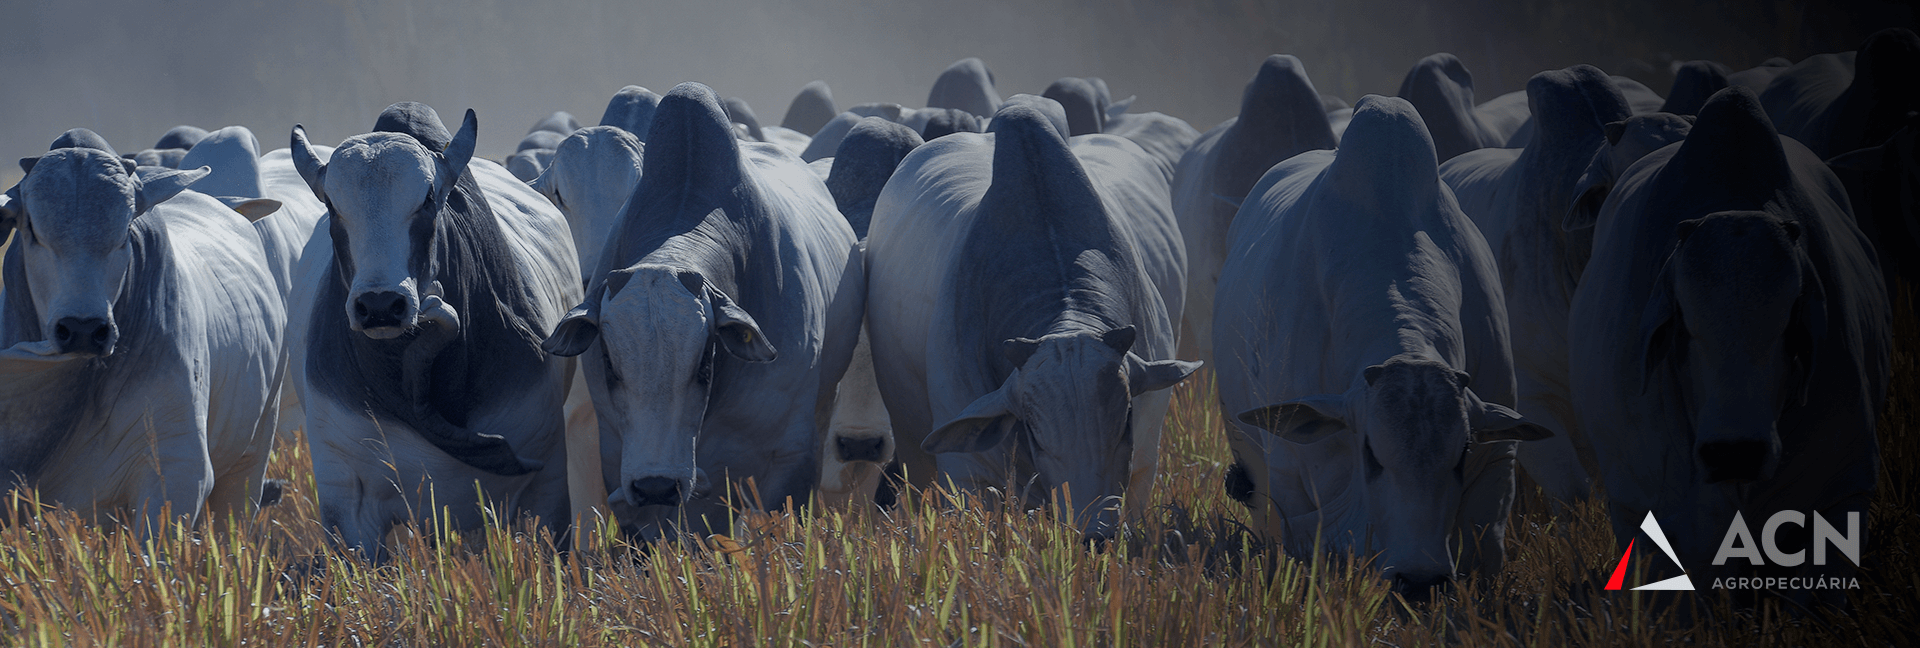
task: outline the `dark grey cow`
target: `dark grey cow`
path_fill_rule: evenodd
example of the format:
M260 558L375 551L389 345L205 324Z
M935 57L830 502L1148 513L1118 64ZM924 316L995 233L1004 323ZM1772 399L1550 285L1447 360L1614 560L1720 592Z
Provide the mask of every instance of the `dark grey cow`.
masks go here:
M1909 114L1920 110L1920 82L1920 36L1902 27L1875 32L1856 53L1816 55L1780 73L1759 97L1780 133L1797 139L1823 159L1878 145L1907 123Z
M634 85L628 85L619 90L609 102L598 125L619 127L644 142L660 97L646 88Z
M238 213L211 197L184 189L207 174L207 169L140 173L89 130L77 129L62 136L49 153L20 161L26 176L0 207L0 227L16 237L4 259L5 289L0 295L0 469L6 487L34 486L42 497L99 522L118 521L143 534L156 531L166 507L181 521L247 513L258 494L275 428L276 399L284 371L279 350L286 314L254 230Z
M995 134L957 134L926 143L905 158L878 199L869 231L869 332L876 374L909 478L924 486L938 480L969 488L1015 486L1035 505L1069 488L1072 508L1061 513L1092 538L1115 533L1123 492L1130 515L1142 514L1154 473L1161 422L1172 387L1200 365L1172 360L1173 330L1167 300L1178 303L1178 294L1159 295L1160 280L1177 291L1180 277L1156 277L1152 270L1180 262L1166 203L1124 193L1129 188L1151 191L1157 179L1144 151L1121 138L1098 135L1089 152L1067 146L1050 119L1028 105L1014 104L995 115Z
M923 140L930 140L954 133L967 132L975 133L983 131L983 125L980 119L972 113L957 109L942 109L928 108L918 112L928 113L925 123L920 133Z
M1728 76L1733 71L1719 63L1702 59L1679 64L1674 71L1674 80L1667 97L1659 112L1681 115L1695 115L1710 96L1729 85Z
M1777 135L1752 92L1734 86L1708 100L1686 140L1650 154L1629 170L1606 201L1593 229L1593 254L1570 308L1571 372L1574 407L1599 459L1619 545L1624 546L1651 511L1694 584L1730 575L1849 575L1850 562L1828 551L1826 564L1761 569L1743 558L1714 564L1736 514L1755 528L1781 510L1807 515L1802 525L1764 531L1766 547L1791 551L1809 546L1816 524L1812 512L1845 531L1852 515L1862 525L1879 472L1875 425L1889 381L1890 314L1872 252L1850 214L1838 182L1807 146Z
M780 125L785 128L804 134L813 134L839 113L833 101L830 89L824 81L816 80L806 84L791 102Z
M925 105L930 108L951 108L963 110L979 116L992 115L1002 102L997 91L993 74L979 58L969 57L955 62L943 70L933 85Z
M1106 107L1103 103L1099 89L1087 80L1074 77L1067 77L1054 81L1041 95L1059 103L1065 111L1069 126L1069 136L1105 132Z
M859 332L862 275L856 240L821 181L803 164L774 145L739 141L711 88L686 82L662 99L649 135L643 174L603 252L584 301L567 315L544 345L552 354L582 355L600 425L603 475L611 509L629 529L653 537L670 530L725 531L729 505L804 503L814 488L819 468L816 445L833 406L833 388L847 368Z
M1581 457L1590 456L1573 418L1566 377L1567 311L1591 245L1588 231L1568 232L1561 228L1581 192L1580 179L1608 145L1607 124L1628 119L1633 112L1612 79L1596 68L1584 65L1536 74L1526 86L1535 137L1522 149L1481 149L1455 157L1440 166L1441 177L1453 188L1461 207L1480 229L1497 261L1512 328L1512 347L1518 382L1519 410L1555 434L1542 442L1522 444L1519 461L1550 496L1570 502L1585 497L1591 489L1591 478ZM1591 209L1597 202L1580 203Z
M1239 115L1206 132L1186 151L1176 167L1172 186L1173 208L1179 222L1188 261L1185 310L1178 328L1181 358L1210 359L1214 287L1228 251L1227 232L1243 198L1265 171L1275 164L1304 151L1335 148L1336 140L1322 103L1299 60L1289 55L1269 56L1244 90Z
M744 129L746 138L752 141L759 142L766 141L764 132L754 112L746 101L738 97L729 97L722 104L729 121Z
M1302 559L1320 551L1380 553L1379 565L1396 590L1415 598L1469 568L1497 574L1504 562L1504 528L1513 499L1515 439L1538 439L1548 433L1508 409L1515 397L1505 306L1491 252L1438 177L1433 146L1420 116L1405 99L1368 96L1360 101L1347 137L1337 152L1309 151L1275 166L1256 185L1233 225L1231 253L1222 271L1215 321L1220 393L1236 463L1254 484L1248 500L1256 528Z
M1472 75L1457 57L1448 53L1436 53L1418 61L1402 81L1397 96L1408 100L1419 113L1432 137L1438 160L1443 162L1465 152L1482 148L1505 146L1505 138L1492 127L1484 123L1475 109L1474 89Z
M300 127L292 136L294 166L329 212L305 251L296 281L292 318L306 322L305 340L294 346L294 378L300 379L323 521L340 546L386 555L380 540L393 525L425 512L462 530L484 523L483 504L500 503L512 513L538 515L550 528L562 528L567 518L562 409L571 362L542 353L539 342L580 294L578 266L565 219L543 198L490 161L472 158L478 123L470 110L459 132L450 136L430 107L402 102L383 111L374 132L348 138L324 163L315 156Z

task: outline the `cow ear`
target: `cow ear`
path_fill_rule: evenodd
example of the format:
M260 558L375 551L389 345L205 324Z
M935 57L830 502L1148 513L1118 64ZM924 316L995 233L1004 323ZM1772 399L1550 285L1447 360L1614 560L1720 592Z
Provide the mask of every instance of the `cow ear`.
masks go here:
M24 157L19 159L18 163L24 174L30 173L39 160L39 156L35 156L31 157Z
M291 133L290 152L295 168L317 198L323 203L328 203L324 188L325 163L321 162L311 147L302 125L296 124Z
M1126 325L1108 331L1101 335L1101 342L1116 352L1122 354L1129 353L1137 337L1137 329L1131 325Z
M542 343L542 349L552 355L566 357L576 356L582 353L592 344L599 334L598 316L599 300L596 296L569 311L555 327L553 331Z
M1607 122L1604 126L1604 132L1609 145L1618 145L1624 134L1627 124L1626 120Z
M1236 417L1240 422L1267 430L1288 441L1301 444L1311 444L1347 428L1348 398L1342 394L1324 394L1256 408L1241 413Z
M1000 445L1017 421L1010 411L1007 391L1018 376L1017 368L1000 387L969 404L955 419L941 426L923 440L921 448L931 454L970 452L984 452Z
M676 273L685 288L696 297L703 297L708 300L714 315L713 333L719 337L722 344L731 355L744 361L757 363L770 362L777 358L777 352L751 315L741 308L725 293L707 284L703 275L693 271L681 271Z
M211 174L211 168L206 165L193 170L167 170L141 178L136 194L136 202L135 213L136 217L145 213L154 206L175 196L195 182Z
M248 199L237 197L221 197L217 198L251 222L255 222L278 211L283 205L281 201L265 198Z
M1798 404L1805 405L1811 390L1811 379L1819 358L1819 346L1825 337L1828 318L1824 286L1815 270L1803 254L1801 263L1802 293L1796 304L1786 332L1785 343L1786 349L1794 364L1790 395L1797 396Z
M437 180L438 198L443 201L457 181L466 171L477 145L477 114L471 109L467 109L462 125L443 153L443 159L447 167L447 174L445 178Z
M1149 362L1132 353L1126 353L1126 360L1130 396L1138 396L1144 393L1169 388L1189 377L1204 364L1198 361L1162 360Z
M1002 341L1002 351L1006 358L1016 367L1022 367L1038 349L1040 341L1032 339L1016 337Z
M1486 403L1470 390L1464 390L1468 403L1468 418L1473 442L1480 443L1505 440L1536 441L1553 436L1553 431L1528 420L1510 408L1498 404Z
M1563 230L1571 232L1590 228L1594 226L1607 196L1611 191L1616 179L1611 164L1611 152L1603 147L1596 154L1577 181L1573 191L1574 199L1563 218Z

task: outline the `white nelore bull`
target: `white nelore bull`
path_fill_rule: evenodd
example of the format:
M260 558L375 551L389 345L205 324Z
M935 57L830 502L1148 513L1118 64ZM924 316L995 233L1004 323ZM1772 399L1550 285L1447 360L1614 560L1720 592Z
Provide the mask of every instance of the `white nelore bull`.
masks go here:
M1372 96L1361 99L1339 151L1309 151L1273 167L1255 187L1233 222L1231 252L1222 270L1214 318L1220 397L1233 429L1229 436L1238 469L1251 483L1229 492L1253 508L1255 527L1297 557L1320 550L1380 553L1383 571L1398 591L1416 598L1468 568L1497 573L1504 561L1504 528L1514 493L1515 441L1549 434L1504 406L1516 398L1505 309L1491 251L1438 177L1433 144L1416 110L1403 99Z

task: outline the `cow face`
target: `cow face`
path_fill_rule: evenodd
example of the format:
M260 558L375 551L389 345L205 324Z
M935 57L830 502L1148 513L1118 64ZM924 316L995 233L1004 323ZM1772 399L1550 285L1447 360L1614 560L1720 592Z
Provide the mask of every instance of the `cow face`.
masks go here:
M135 219L209 173L209 169L159 172L144 181L134 173L134 163L93 148L65 148L20 161L27 174L19 187L20 205L8 207L20 234L17 242L43 332L62 354L104 357L114 353L120 332L112 310L126 282L133 259L130 234Z
M1403 355L1362 371L1363 381L1345 393L1316 396L1259 408L1240 414L1240 421L1266 429L1293 443L1313 443L1349 429L1357 435L1354 485L1364 496L1369 533L1382 558L1384 574L1400 592L1418 597L1434 586L1451 580L1455 572L1454 558L1460 539L1453 537L1463 494L1472 475L1466 473L1475 444L1508 439L1533 440L1548 437L1551 433L1526 421L1508 408L1483 402L1467 388L1469 377L1440 361Z
M657 265L641 265L609 274L596 316L582 313L564 319L547 343L548 350L561 355L580 354L597 338L600 357L586 358L586 372L603 429L616 432L622 440L619 483L608 502L614 514L630 521L677 507L712 490L696 461L695 453L722 353L746 362L771 362L777 353L751 316L697 272Z
M1805 400L1815 356L1826 323L1824 292L1803 250L1802 226L1759 212L1724 212L1678 224L1676 246L1655 286L1642 320L1646 380L1670 371L1691 414L1696 467L1704 483L1767 480L1779 463L1781 444L1775 425L1784 410Z
M300 127L294 129L292 151L295 165L317 197L328 206L336 267L348 289L344 309L350 328L373 339L392 339L415 326L419 313L423 277L429 273L438 218L471 157L477 133L476 115L469 109L462 127L444 152L431 150L413 137L398 133L378 132L355 136L342 143L328 163L319 162Z
M1168 360L1149 362L1130 352L1136 329L1128 325L1099 335L1083 332L1048 335L1037 340L1017 338L1004 341L1002 350L1016 367L1000 387L970 404L956 419L935 431L921 444L929 453L985 452L1001 446L1017 428L1027 432L1016 441L1025 445L1040 483L1071 507L1075 524L1093 539L1109 538L1117 529L1119 502L1131 475L1133 448L1132 399L1146 392L1170 387L1197 370L1199 363Z

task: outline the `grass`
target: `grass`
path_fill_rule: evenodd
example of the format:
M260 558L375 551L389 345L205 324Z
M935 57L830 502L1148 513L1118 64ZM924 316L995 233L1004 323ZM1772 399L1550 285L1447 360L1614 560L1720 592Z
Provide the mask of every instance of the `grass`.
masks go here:
M576 550L562 553L529 522L499 523L466 535L413 525L396 531L394 560L378 568L328 551L317 517L309 459L299 438L283 440L269 474L290 481L286 500L249 521L196 531L175 526L149 539L91 528L69 512L47 511L0 528L0 644L30 646L512 646L703 645L716 646L1282 646L1462 644L1480 646L1639 645L1905 645L1913 640L1906 623L1920 613L1920 518L1918 514L1920 327L1910 298L1898 304L1894 384L1881 432L1884 469L1860 579L1847 613L1825 608L1796 614L1787 602L1768 600L1745 610L1718 599L1691 615L1635 595L1599 590L1617 555L1602 502L1593 501L1552 516L1538 493L1524 493L1509 530L1507 571L1465 583L1428 605L1408 606L1361 559L1299 561L1258 545L1238 526L1244 510L1221 491L1226 449L1207 379L1179 389L1168 423L1154 517L1108 551L1087 551L1072 530L1043 515L971 503L950 506L939 492L926 494L888 515L817 512L750 515L733 536L636 547L603 534L586 534Z

